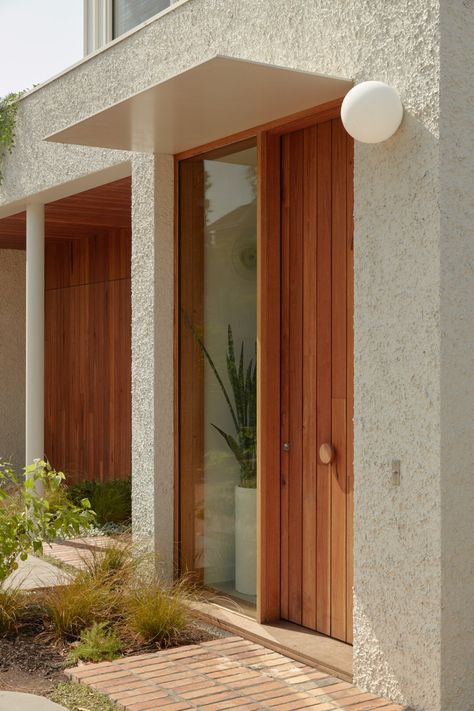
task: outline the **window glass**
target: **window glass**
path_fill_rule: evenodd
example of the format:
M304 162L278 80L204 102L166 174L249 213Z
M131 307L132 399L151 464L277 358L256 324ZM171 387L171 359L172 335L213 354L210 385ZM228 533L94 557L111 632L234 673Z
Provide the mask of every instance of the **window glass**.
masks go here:
M172 4L172 0L113 0L113 38L117 37L143 22Z
M257 374L256 367L256 245L257 223L256 194L256 149L254 140L180 163L180 279L181 285L180 312L180 403L181 549L183 570L194 571L202 584L253 605L256 598L256 451L257 446L256 413Z

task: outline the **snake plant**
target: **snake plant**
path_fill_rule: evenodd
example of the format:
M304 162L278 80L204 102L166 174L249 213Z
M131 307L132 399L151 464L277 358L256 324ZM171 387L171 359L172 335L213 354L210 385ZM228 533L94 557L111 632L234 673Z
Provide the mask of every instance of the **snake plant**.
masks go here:
M244 350L244 345L242 341L238 363L236 357L232 329L229 323L228 330L226 362L228 379L231 389L230 393L210 354L201 339L196 335L200 347L220 387L232 418L235 430L235 435L225 431L215 424L211 423L215 430L222 436L235 458L240 468L240 486L246 488L256 488L256 364L255 359L251 359L245 365Z

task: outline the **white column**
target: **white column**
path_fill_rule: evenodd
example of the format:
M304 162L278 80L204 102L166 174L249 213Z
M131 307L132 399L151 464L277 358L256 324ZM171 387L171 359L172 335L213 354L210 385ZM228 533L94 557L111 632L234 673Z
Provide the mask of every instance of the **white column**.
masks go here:
M150 546L159 557L161 574L172 579L174 546L173 533L174 485L173 333L174 187L173 156L159 154L146 156L136 154L132 164L132 410L132 514L134 539Z
M27 207L26 234L26 465L31 464L35 458L43 458L44 454L44 288L45 284L44 269L44 245L45 241L44 226L44 204L32 204Z

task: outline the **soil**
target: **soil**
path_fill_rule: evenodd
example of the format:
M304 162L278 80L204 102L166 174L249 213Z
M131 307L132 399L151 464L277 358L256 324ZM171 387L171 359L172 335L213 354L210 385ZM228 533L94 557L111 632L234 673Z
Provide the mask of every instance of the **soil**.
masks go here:
M66 680L63 671L65 663L66 652L64 648L55 644L46 641L34 630L25 628L14 638L0 638L0 689L30 693L46 694L57 682Z
M40 633L33 627L24 626L14 638L0 638L0 689L5 690L47 695L56 684L67 679L62 671L66 665L68 647L51 641L46 638L44 632ZM214 639L220 636L226 636L225 632L205 623L196 621L190 627L180 644L191 644ZM130 649L127 654L139 654L152 649L151 647Z

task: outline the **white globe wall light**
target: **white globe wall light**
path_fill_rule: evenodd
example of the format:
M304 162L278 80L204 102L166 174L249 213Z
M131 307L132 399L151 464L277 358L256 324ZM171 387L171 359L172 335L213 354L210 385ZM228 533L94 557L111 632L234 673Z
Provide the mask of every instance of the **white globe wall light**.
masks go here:
M346 130L355 140L366 143L377 143L385 141L393 135L400 126L403 116L403 106L399 94L395 89L380 81L366 81L355 86L346 94L341 107L341 119Z

